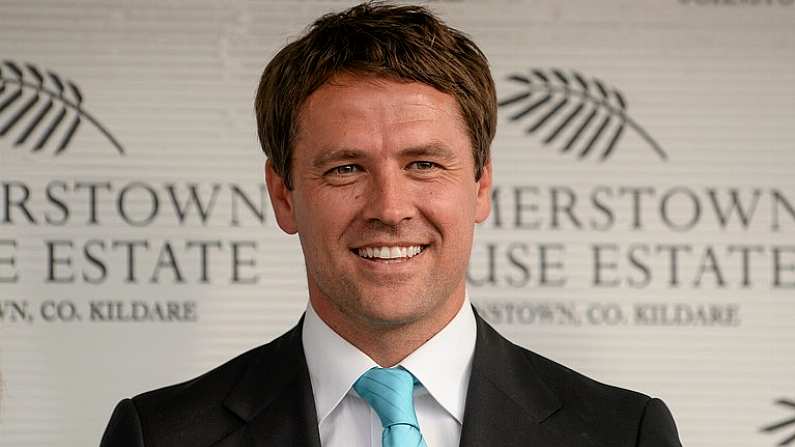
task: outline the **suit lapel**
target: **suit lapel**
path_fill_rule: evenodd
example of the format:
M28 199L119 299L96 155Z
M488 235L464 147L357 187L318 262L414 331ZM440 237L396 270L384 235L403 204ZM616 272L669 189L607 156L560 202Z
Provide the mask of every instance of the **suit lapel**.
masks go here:
M287 445L299 447L320 447L320 442L314 400L301 340L302 318L292 330L262 348L262 352L258 353L224 402L225 406L244 421L244 425L217 443L214 447Z
M570 445L563 439L567 436L545 426L544 422L562 406L554 391L543 382L526 353L495 332L476 312L477 336L471 376L467 394L460 447L474 447L487 445L514 446L543 445Z

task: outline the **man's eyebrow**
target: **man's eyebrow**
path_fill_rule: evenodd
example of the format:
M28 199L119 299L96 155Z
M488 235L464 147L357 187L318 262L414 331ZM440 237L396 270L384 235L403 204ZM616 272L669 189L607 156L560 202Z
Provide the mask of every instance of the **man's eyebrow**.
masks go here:
M359 149L349 148L341 148L322 151L319 156L312 160L312 166L315 168L321 168L334 163L365 159L368 155L366 152ZM425 145L415 146L406 148L399 151L399 155L403 157L429 157L446 160L455 159L455 153L448 146L441 142L433 142Z
M361 159L365 156L364 152L356 149L346 148L342 148L324 151L312 161L312 166L316 168L323 167L335 162Z
M446 145L440 142L434 142L429 144L415 147L410 147L400 151L401 156L418 157L430 157L449 160L455 158L455 153Z

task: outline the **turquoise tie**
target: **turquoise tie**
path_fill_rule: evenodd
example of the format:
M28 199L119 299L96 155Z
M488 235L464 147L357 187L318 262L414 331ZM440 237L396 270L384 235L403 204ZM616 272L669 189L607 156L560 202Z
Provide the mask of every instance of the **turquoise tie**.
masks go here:
M364 373L353 386L357 393L366 400L378 415L384 428L382 434L382 447L427 447L420 431L413 403L413 388L417 381L411 373L401 367L395 368L381 368L375 367Z

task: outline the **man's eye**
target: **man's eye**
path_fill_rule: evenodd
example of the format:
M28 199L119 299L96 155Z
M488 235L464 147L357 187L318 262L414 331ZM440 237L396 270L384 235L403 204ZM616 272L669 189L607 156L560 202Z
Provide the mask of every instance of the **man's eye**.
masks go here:
M437 167L437 164L433 162L427 161L415 161L417 162L412 162L409 166L414 169L421 170L429 170L433 169Z
M339 166L332 168L328 173L339 176L343 176L352 174L358 171L359 167L355 165L342 165L344 166Z

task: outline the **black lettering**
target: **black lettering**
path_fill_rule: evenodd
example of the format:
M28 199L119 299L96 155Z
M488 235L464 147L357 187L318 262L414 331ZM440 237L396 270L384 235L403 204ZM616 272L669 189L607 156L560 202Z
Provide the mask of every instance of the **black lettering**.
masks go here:
M727 249L729 254L740 252L741 256L741 285L745 288L751 287L752 283L750 277L750 258L751 252L758 253L764 253L764 247L762 246L729 245Z
M614 261L604 261L602 257L602 251L608 251L612 254L616 254L618 250L618 246L615 244L592 244L593 262L593 285L597 287L617 287L620 283L619 279L615 278L607 280L603 279L603 271L607 270L612 271L617 271L619 265Z
M57 315L56 302L49 300L43 302L40 307L40 314L43 320L49 322L57 319Z
M27 301L0 300L0 323L8 321L12 322L23 321L32 321L32 316L29 312L28 303Z
M175 283L183 283L184 281L181 271L174 255L173 250L169 242L165 241L162 246L152 275L149 282L155 283L159 283L160 279L159 277L161 269L168 268L173 272Z
M48 272L46 280L48 282L61 283L74 283L74 273L70 270L67 276L60 276L56 274L56 266L60 265L71 268L72 260L71 256L64 258L57 257L55 252L57 247L63 246L71 249L73 245L72 241L66 240L57 240L55 241L46 241L48 257L47 258Z
M255 206L253 201L236 185L231 185L231 211L232 215L231 226L241 226L241 221L239 217L239 208L237 199L241 199L245 206L260 224L265 224L265 211L267 208L267 190L265 184L259 184L259 207Z
M554 262L549 260L548 252L552 252L562 255L566 247L562 244L540 244L538 248L539 252L539 286L564 287L567 279L563 276L559 276L550 278L549 272L555 273L556 272L561 273L564 269L564 264L559 257Z
M551 198L551 229L558 229L562 226L560 216L563 215L567 216L569 221L575 229L580 229L581 225L579 220L574 213L574 209L577 199L576 195L572 189L568 187L555 187L550 190Z
M643 207L642 200L644 195L653 196L655 191L650 187L623 187L619 189L619 194L623 196L629 194L632 202L632 223L631 228L634 229L639 230L643 228L642 214L643 214Z
M127 261L127 273L125 281L129 283L135 283L137 280L135 265L136 248L142 247L148 249L149 245L147 240L131 240L127 241L123 240L116 240L111 244L114 250L119 247L124 247L126 251Z
M205 283L209 283L208 264L208 250L211 246L220 250L222 247L221 241L198 241L190 240L186 242L186 248L190 249L195 247L199 247L199 258L201 274L200 275L200 282Z
M19 280L19 276L16 270L16 261L14 253L16 250L17 244L15 240L0 239L0 249L8 248L11 254L6 256L0 256L0 267L6 267L6 269L0 269L0 283L15 283Z
M183 303L183 320L193 322L198 321L198 316L196 308L196 301L187 301Z
M702 279L705 273L709 272L715 277L716 285L723 289L726 285L724 278L712 247L708 246L704 249L703 256L699 264L699 268L694 281L694 287L700 287L701 285Z
M649 247L638 244L633 244L629 247L628 256L630 265L634 268L632 269L641 273L641 278L637 279L633 277L628 277L627 282L631 287L640 288L648 287L652 280L652 272L648 265L644 260L649 257Z
M529 222L524 219L524 212L527 211L534 213L538 213L538 206L536 202L528 203L524 202L525 193L530 193L534 195L538 195L538 188L531 186L518 186L513 189L514 195L514 204L515 208L514 215L514 227L520 229L539 229L542 223L537 219Z
M708 189L707 192L715 212L718 222L722 228L726 228L733 215L736 213L743 228L747 229L751 221L757 207L761 193L760 189L754 189L752 198L750 204L743 205L739 197L739 192L735 187L729 190L729 204L721 206L718 196L718 192L714 189Z
M491 193L491 212L489 217L492 221L494 228L502 228L502 213L501 188L498 186L493 186Z
M2 184L4 192L4 199L3 204L4 214L2 223L7 224L13 224L15 223L12 217L12 208L16 208L17 210L21 211L27 220L27 223L34 224L38 224L28 208L28 201L30 197L30 189L23 183L15 181L11 181ZM13 198L14 192L12 191L17 191L21 192L22 196L17 198Z
M676 231L686 231L691 229L699 222L701 215L701 205L699 199L690 189L683 187L676 187L666 192L661 199L660 204L660 216L667 227ZM688 198L691 205L691 210L689 214L683 212L679 206L674 209L677 211L672 213L669 205L673 199L678 196ZM687 216L684 222L675 222L672 217L681 215Z
M181 204L178 198L176 188L174 184L168 184L164 187L168 192L180 225L184 225L188 212L193 208L197 209L202 225L206 225L209 217L215 204L220 187L220 184L212 184L212 191L207 204L203 203L199 197L198 186L195 184L188 184L189 197Z
M94 252L94 248L96 247L104 253L106 246L105 241L93 239L87 241L84 246L84 255L88 263L96 268L97 272L97 276L89 276L84 269L82 273L82 277L85 282L93 284L100 284L107 278L107 268L104 262L99 258L98 254Z
M679 252L685 252L690 253L691 249L690 247L685 245L665 244L659 244L656 248L657 253L664 252L668 252L669 274L669 287L675 287L679 286L678 268L679 260Z
M241 252L243 248L256 249L257 247L256 242L252 241L231 241L232 257L232 283L244 283L251 284L256 283L258 279L258 275L256 275L245 277L241 277L240 272L240 266L255 267L257 261L253 258L245 258L241 259Z
M151 224L156 217L159 210L159 199L155 190L146 184L139 182L134 182L124 187L120 192L117 198L117 209L119 214L128 225L135 226L145 226ZM135 220L131 218L127 207L130 202L127 198L130 193L140 189L145 192L149 199L149 212L142 218Z
M100 189L110 191L112 185L108 182L77 182L75 185L75 191L78 191L82 189L87 189L88 191L89 219L87 223L90 225L95 225L99 224L97 209L98 199L98 192Z
M96 301L91 301L89 304L89 319L92 321L106 321L110 319L110 318L107 312L107 307L106 302Z
M496 285L496 244L492 243L487 243L486 248L487 252L486 257L488 265L487 270L487 276L483 279L478 279L474 278L471 272L471 263L469 270L468 268L467 277L468 283L473 285L475 287L479 287L487 285Z
M780 220L780 208L786 211L786 212L794 222L795 220L795 208L787 198L779 191L775 189L771 191L772 197L772 230L776 232L780 231L782 227Z
M591 201L594 207L604 219L600 222L593 218L590 221L591 228L598 231L607 231L611 229L615 222L615 213L600 198L603 194L612 199L612 190L605 186L598 186L591 192Z
M795 253L795 246L777 246L772 248L773 256L773 284L775 288L791 288L795 287L795 279L788 281L782 276L786 273L791 273L795 272L795 263L787 263L782 259L783 255Z
M519 288L524 286L530 281L530 271L526 264L527 260L528 248L525 244L517 243L512 243L507 248L507 252L506 252L509 263L517 268L521 273L520 279L516 279L511 276L506 276L506 282L513 287ZM521 252L525 256L521 259L517 257L517 252Z
M44 218L48 225L63 225L68 221L70 213L69 214L69 209L63 199L58 197L53 193L56 188L66 192L67 187L66 183L61 181L53 181L47 185L46 192L46 196L49 203L59 210L60 217L56 218L49 212L45 213Z

